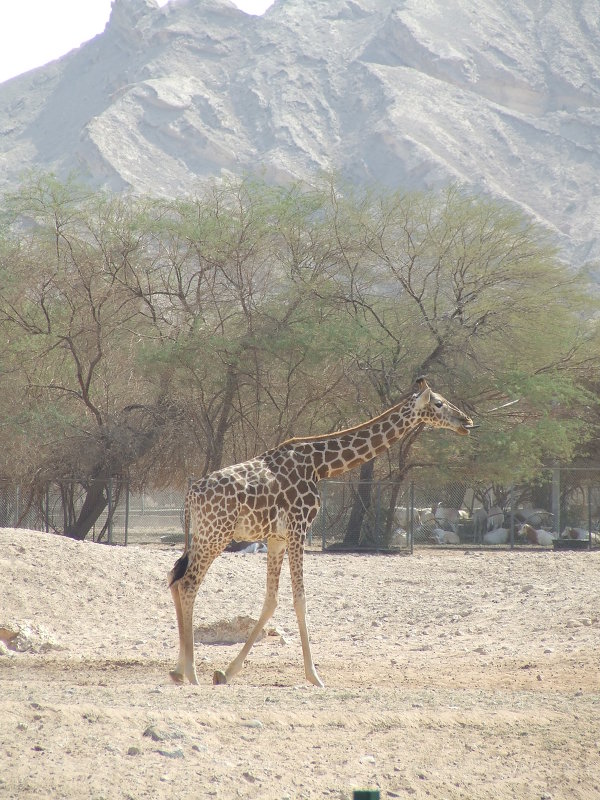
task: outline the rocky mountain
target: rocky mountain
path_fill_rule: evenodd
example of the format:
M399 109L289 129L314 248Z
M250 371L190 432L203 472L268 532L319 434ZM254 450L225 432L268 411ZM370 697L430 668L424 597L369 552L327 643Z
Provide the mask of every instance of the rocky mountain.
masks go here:
M16 184L24 168L35 166L62 174L76 168L91 183L171 195L192 190L199 178L260 169L270 179L308 178L321 170L336 170L354 180L414 188L459 181L518 204L555 233L566 257L576 264L600 258L600 16L596 0L277 0L262 18L246 15L227 0L173 0L162 8L153 0L115 0L105 32L55 62L0 85L0 188Z

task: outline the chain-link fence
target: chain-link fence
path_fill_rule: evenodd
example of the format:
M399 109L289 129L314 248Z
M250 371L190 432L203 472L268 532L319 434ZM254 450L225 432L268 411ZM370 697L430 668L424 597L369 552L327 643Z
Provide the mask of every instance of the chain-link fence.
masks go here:
M0 482L0 527L23 527L36 530L42 530L44 523L43 513L31 503L29 497L23 493L21 487L4 482Z
M125 482L108 480L92 482L84 486L80 484L49 484L44 491L33 494L24 493L20 487L0 482L0 527L19 527L64 534L77 538L122 545L133 543L160 542L176 543L183 540L183 508L185 489L171 488L132 493Z
M141 492L131 492L125 484L109 482L105 487L106 506L91 529L89 539L120 545L163 542L171 544L183 542L183 508L186 489L152 489ZM57 503L52 515L56 520L56 511L61 511L61 504ZM79 501L80 506L85 500L83 494Z
M600 547L600 469L557 468L544 471L537 480L524 486L503 487L481 483L474 485L457 482L433 485L422 481L411 481L400 486L391 483L344 481L324 481L321 485L322 509L312 528L312 537L321 541L323 549L344 550L411 550L416 546L542 547L557 549L591 549Z
M410 532L412 499L411 485L401 486L390 482L350 480L328 480L320 482L321 509L309 532L308 542L310 546L320 547L324 550L383 551L407 551L411 545Z
M130 494L128 508L128 522L127 529L129 542L160 541L171 544L183 542L183 509L186 489L160 489ZM125 509L121 508L121 514L116 519L120 526L118 531L124 531L125 523Z
M533 483L505 488L483 484L469 485L458 482L432 485L422 480L408 481L401 484L383 481L365 482L351 475L345 479L320 482L321 510L309 532L308 547L341 551L410 552L416 546L469 546L502 547L528 546L561 549L600 548L600 469L557 468L546 471ZM42 494L28 495L17 486L0 482L0 526L43 530L115 544L162 542L172 544L183 542L183 507L186 488L174 488L131 492L125 482L108 480L83 487L79 484L50 484Z

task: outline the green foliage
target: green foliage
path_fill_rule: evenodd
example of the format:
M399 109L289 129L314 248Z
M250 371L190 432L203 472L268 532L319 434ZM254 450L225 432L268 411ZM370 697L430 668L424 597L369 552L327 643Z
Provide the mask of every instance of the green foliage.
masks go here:
M406 391L421 372L444 396L471 410L482 426L470 439L441 434L422 436L410 452L399 451L398 461L380 459L378 469L402 475L411 463L424 463L437 478L485 476L498 483L531 478L544 464L569 461L597 434L596 394L584 391L600 349L593 297L581 277L562 266L544 232L513 208L453 187L437 193L408 193L356 188L326 180L314 185L270 186L255 178L207 183L197 196L172 200L110 195L45 175L31 175L19 191L5 198L0 215L0 331L4 343L1 366L5 384L2 471L12 476L126 473L141 482L172 482L251 455L291 435L325 432L376 414Z

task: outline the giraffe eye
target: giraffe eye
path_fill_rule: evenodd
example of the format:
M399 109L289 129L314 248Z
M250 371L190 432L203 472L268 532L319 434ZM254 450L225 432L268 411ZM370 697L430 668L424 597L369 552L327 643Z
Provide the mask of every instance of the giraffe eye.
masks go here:
M443 404L442 401L436 401L435 404L436 408L442 408Z

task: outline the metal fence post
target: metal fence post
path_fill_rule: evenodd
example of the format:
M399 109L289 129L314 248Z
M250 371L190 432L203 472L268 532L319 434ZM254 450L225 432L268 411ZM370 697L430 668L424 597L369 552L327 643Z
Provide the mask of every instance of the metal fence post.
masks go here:
M409 502L410 506L409 529L409 544L410 554L413 555L414 541L414 481L411 481L410 486L410 493Z
M590 486L588 485L587 489L588 521L588 549L591 550L592 548L592 506Z
M560 535L561 522L560 503L560 468L554 467L552 475L552 511L554 523L554 528L558 535Z
M128 524L129 516L130 494L129 484L128 481L126 485L125 504L125 509L124 532L124 545L127 546L128 544Z
M112 540L112 478L109 478L108 485L108 544L112 545L113 541Z
M321 497L321 517L322 539L322 550L325 551L326 549L326 510L327 482L323 481L321 485L322 486Z
M49 531L49 519L50 509L49 488L49 484L46 484L45 499L45 532L48 533Z
M510 548L514 550L515 517L515 500L514 485L511 485L510 490Z
M376 503L375 510L375 518L374 522L375 528L375 546L376 552L379 552L381 540L380 530L381 516L381 482L376 482L375 503Z

